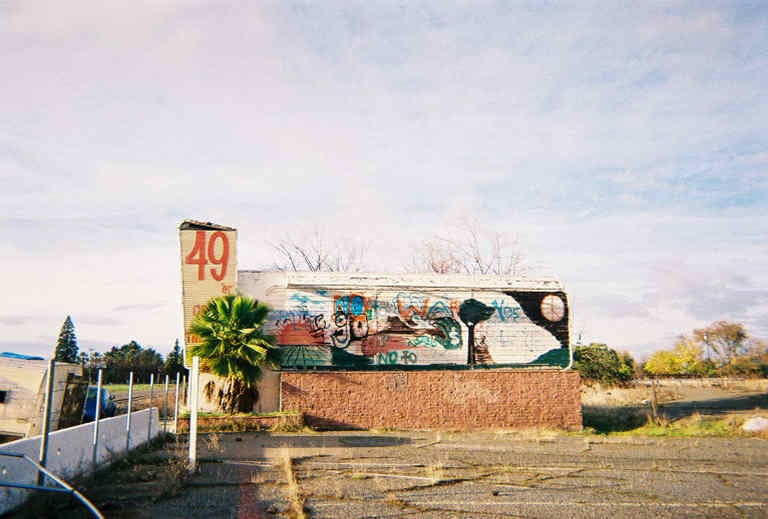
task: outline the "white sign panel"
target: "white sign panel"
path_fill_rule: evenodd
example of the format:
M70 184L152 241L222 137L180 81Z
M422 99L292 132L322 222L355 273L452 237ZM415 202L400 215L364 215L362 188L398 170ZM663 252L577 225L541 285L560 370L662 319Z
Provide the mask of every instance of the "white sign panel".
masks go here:
M185 221L180 225L180 239L183 313L185 334L184 339L185 348L196 341L196 337L189 333L190 323L212 297L236 292L237 278L236 255L236 230L228 227ZM192 360L185 358L185 364L188 368Z

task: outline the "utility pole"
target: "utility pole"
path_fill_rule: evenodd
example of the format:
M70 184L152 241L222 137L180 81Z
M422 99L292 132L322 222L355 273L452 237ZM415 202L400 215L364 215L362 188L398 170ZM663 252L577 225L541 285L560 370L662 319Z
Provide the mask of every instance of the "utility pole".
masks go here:
M709 340L709 336L708 332L704 332L704 336L706 348L706 356L708 362L710 359L710 351Z

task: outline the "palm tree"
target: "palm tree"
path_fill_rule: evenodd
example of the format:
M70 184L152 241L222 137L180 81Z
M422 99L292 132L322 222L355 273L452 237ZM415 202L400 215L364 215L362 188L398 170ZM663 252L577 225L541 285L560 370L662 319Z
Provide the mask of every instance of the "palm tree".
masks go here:
M270 310L266 305L246 296L230 294L212 298L190 324L190 332L198 337L197 342L192 344L188 348L190 355L200 357L202 368L226 380L216 392L216 385L212 382L206 386L206 395L210 398L216 397L220 408L225 412L251 412L258 397L256 382L260 379L263 366L276 367L276 350L273 337L264 333L263 324Z

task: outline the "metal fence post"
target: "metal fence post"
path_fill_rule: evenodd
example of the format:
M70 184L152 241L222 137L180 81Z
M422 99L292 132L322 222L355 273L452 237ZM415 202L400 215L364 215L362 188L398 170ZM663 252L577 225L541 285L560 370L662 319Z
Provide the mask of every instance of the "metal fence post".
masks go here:
M44 399L42 421L41 439L39 460L41 466L45 467L47 462L47 458L52 400L53 392L55 365L55 360L53 357L49 362L47 373L46 386L46 390ZM43 485L44 473L38 472L38 485Z
M147 442L151 441L151 436L152 414L152 400L153 394L154 374L150 374L149 402L148 430L147 431Z
M176 388L175 393L174 416L174 433L176 434L178 431L178 418L179 398L179 394L180 372L176 372Z
M127 411L126 420L126 454L130 449L131 423L132 392L133 388L133 374L132 370L129 374Z
M189 465L188 469L190 473L196 472L197 444L197 430L198 398L199 368L199 356L194 356L192 360L192 366L189 377L189 390L190 407L189 438Z
M101 406L102 373L102 369L98 369L98 374L95 404L96 404L94 416L94 420L92 450L92 465L95 470L98 459L98 444L99 426ZM86 402L87 400L87 394L86 396Z
M168 400L168 395L169 375L167 374L165 375L164 386L163 411L163 433L167 432L168 411L167 398Z

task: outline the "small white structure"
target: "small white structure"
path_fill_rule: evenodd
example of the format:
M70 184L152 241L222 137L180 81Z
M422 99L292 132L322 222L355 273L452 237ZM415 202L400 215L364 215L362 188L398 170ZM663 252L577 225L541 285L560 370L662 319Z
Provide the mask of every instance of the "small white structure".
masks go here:
M48 365L48 361L28 358L18 355L0 354L0 435L23 438L40 433ZM53 396L51 410L51 430L57 430L67 381L69 374L81 375L82 369L80 365L57 362L54 372Z
M190 323L212 297L240 292L269 305L271 310L264 329L276 338L281 370L473 369L477 367L497 368L569 369L572 361L570 346L570 308L564 286L556 279L513 276L359 273L289 272L237 270L237 229L202 221L185 220L179 227L182 298L186 347L199 339L190 332ZM279 373L266 372L259 386L259 412L280 409L281 381ZM200 394L215 377L201 373ZM201 397L201 411L214 405ZM184 363L189 367L191 359L187 356Z
M743 424L742 429L743 431L753 433L757 433L765 431L768 431L768 418L757 416L749 419Z

